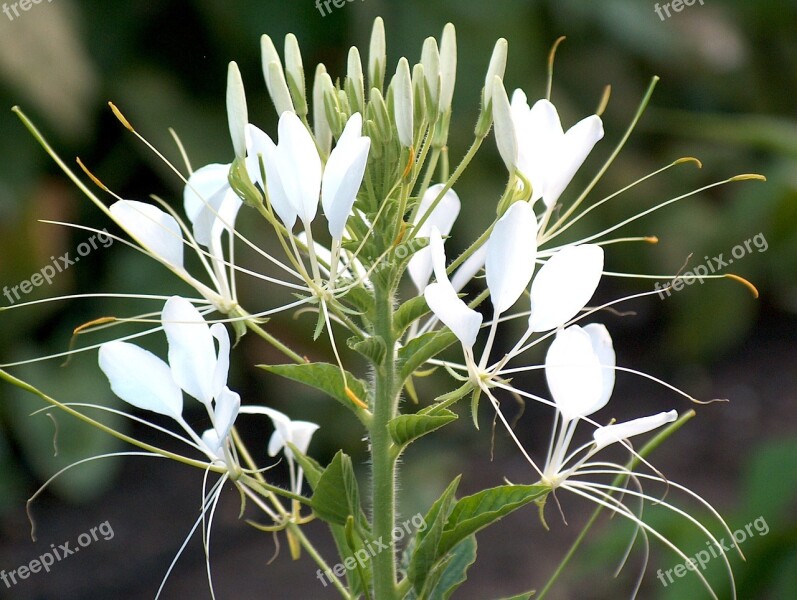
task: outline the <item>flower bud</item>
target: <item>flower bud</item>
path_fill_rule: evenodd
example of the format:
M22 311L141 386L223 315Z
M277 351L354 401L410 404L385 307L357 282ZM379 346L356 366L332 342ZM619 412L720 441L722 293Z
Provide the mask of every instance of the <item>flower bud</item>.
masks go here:
M440 68L441 86L439 104L439 112L444 113L450 111L452 101L456 78L457 55L456 38L456 33L453 24L449 23L444 28L441 39L440 50Z
M495 76L492 83L492 109L495 126L495 136L499 152L510 174L514 172L517 162L518 146L515 129L511 114L511 109L507 94L501 79Z
M306 88L302 57L296 36L290 32L285 39L285 78L298 116L303 117L307 115L308 110L306 96Z
M495 77L504 78L506 64L507 60L508 44L504 38L500 38L496 43L490 61L486 77L483 98L483 110L490 110L490 103L492 99L493 83Z
M364 78L361 59L358 49L356 47L352 47L349 52L348 57L346 89L352 109L352 113L360 112L364 112L364 106L365 102L364 93Z
M440 56L436 40L430 36L424 42L421 60L422 65L431 100L431 104L430 109L436 111L439 105L440 91L441 82L440 77Z
M285 77L284 72L279 62L272 62L268 65L267 70L271 84L271 98L278 115L282 115L285 111L295 112L294 107Z
M412 78L412 85L414 97L414 119L416 123L423 123L426 112L427 86L424 74L425 70L422 64L417 64L413 67Z
M245 128L248 122L248 113L245 92L240 72L237 65L234 61L229 63L228 72L226 98L228 122L231 137L236 156L243 159L246 155Z
M394 98L394 115L396 127L401 145L407 148L413 147L413 92L409 66L407 59L403 57L399 61L395 75L392 82Z
M320 63L316 69L313 88L313 129L315 138L320 150L328 156L331 148L332 134L328 118L327 117L325 104L327 95L331 94L335 95L335 89L324 65Z
M384 23L381 17L377 17L374 21L370 43L369 52L369 63L368 67L369 75L369 84L371 88L376 88L381 91L383 87L386 69L386 47Z
M393 138L393 131L387 107L381 92L376 88L372 88L370 93L369 102L367 110L367 120L373 122L378 135L371 135L371 137L383 143L390 142ZM381 144L372 144L372 151L380 145Z

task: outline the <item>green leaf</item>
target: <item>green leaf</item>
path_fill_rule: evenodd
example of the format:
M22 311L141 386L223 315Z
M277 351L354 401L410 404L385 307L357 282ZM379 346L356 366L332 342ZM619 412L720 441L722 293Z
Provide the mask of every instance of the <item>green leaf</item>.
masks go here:
M398 446L405 446L413 442L419 438L440 428L456 420L459 417L454 413L445 409L433 416L429 415L417 414L400 415L391 420L388 425L391 437Z
M374 300L372 295L366 289L359 287L354 287L346 292L342 299L353 306L361 314L368 320L372 320L374 311Z
M550 488L545 486L531 485L504 485L481 491L473 495L462 498L454 505L443 532L438 549L440 555L445 554L464 539L493 523L519 508L539 499L550 492Z
M428 360L441 352L457 341L456 335L449 331L437 331L426 333L413 339L398 351L399 359L401 366L400 376L402 381L407 379L413 372Z
M347 340L348 346L363 356L376 365L380 365L384 360L386 352L385 344L382 338L372 336L363 340L357 337L352 337Z
M359 490L350 457L339 450L329 465L324 471L319 480L311 499L311 505L314 512L319 518L329 523L339 525L345 525L349 516L353 516L364 530L369 529L361 510Z
M412 298L400 305L394 315L394 332L396 337L400 337L412 323L421 318L430 312L430 310L423 295Z
M475 535L471 535L458 544L451 552L443 563L438 566L429 581L434 581L434 585L428 593L422 593L421 598L432 600L448 600L457 588L467 580L467 569L475 562L477 553L477 544Z
M300 452L292 442L286 442L293 454L295 459L299 464L305 475L305 479L314 491L325 469L314 459Z
M478 411L479 403L481 392L481 388L477 387L473 389L471 400L471 410L473 423L476 429L479 430L478 417Z
M456 491L462 476L457 476L430 508L425 517L426 528L418 531L416 535L414 551L410 560L408 570L408 577L413 583L413 588L419 592L425 587L427 576L439 558L438 547Z
M327 363L306 363L302 364L268 365L258 365L259 368L294 381L300 382L311 386L326 393L340 402L349 409L353 409L355 404L346 392L342 375L339 366ZM368 395L365 383L347 371L346 376L349 389L363 402L368 403Z

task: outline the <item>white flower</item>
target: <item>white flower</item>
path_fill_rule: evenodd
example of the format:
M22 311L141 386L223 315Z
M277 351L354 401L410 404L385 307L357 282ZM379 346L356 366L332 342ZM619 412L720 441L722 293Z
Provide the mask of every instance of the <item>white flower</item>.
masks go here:
M445 186L441 184L435 184L427 189L421 198L413 225L416 225L425 215L426 219L414 234L414 238L429 238L431 232L435 227L442 236L447 236L451 231L460 211L461 203L457 194L452 188L447 191L431 212L427 215L433 203ZM433 271L432 249L428 246L416 252L409 261L408 272L419 293L423 292L428 283Z
M370 138L362 135L362 117L358 112L350 117L325 166L322 181L321 199L324 212L327 218L329 231L332 238L339 241L343 236L346 222L351 212L364 176L371 142Z
M517 156L515 167L530 181L532 188L532 204L541 198L549 209L555 205L560 196L595 145L603 136L602 120L596 115L589 116L564 132L556 109L552 103L544 99L538 101L530 109L525 94L517 89L512 96L511 113L517 146Z
M557 328L570 320L583 309L594 293L602 276L604 255L603 249L599 245L585 244L574 246L567 246L553 253L535 277L530 290L530 306L529 332L542 332Z
M251 124L247 126L247 168L250 178L268 192L269 199L274 210L288 230L292 230L298 215L305 227L309 227L317 212L322 175L322 163L312 136L300 119L292 111L286 111L281 114L278 125L279 145L275 144L267 134ZM262 175L260 164L261 156L266 176L265 185Z
M246 406L241 409L241 414L255 414L269 416L274 426L274 431L268 443L268 455L274 457L282 450L288 462L292 491L297 494L301 493L303 474L302 469L295 464L295 457L288 444L292 444L302 455L306 453L313 435L320 427L316 424L311 422L299 420L292 420L285 414L272 408L261 406Z
M273 209L288 230L292 229L298 216L307 231L316 215L320 195L332 238L338 241L342 238L345 226L363 179L370 146L370 138L362 135L362 117L358 112L350 117L324 168L312 135L294 112L285 111L280 117L278 127L279 141L276 145L266 133L251 124L247 126L247 168L250 178L266 190ZM266 177L264 186L261 159Z
M433 227L429 237L432 260L436 282L425 287L424 296L428 305L435 314L458 338L466 350L472 349L482 322L482 316L476 311L470 308L459 298L446 273L445 264L445 253L442 238L437 228Z
M235 220L242 203L230 187L227 178L230 165L210 164L195 171L189 178L184 191L184 201L185 211L193 227L193 241L207 249L203 251L194 246L201 261L206 263L213 279L211 288L189 273L184 266L184 246L186 242L181 224L175 217L154 205L132 200L119 200L109 207L110 214L116 222L146 253L166 266L195 289L212 305L225 315L237 306L237 299L234 292L234 267L227 262L222 244L222 234L226 231L232 237Z
M225 327L219 323L209 326L191 303L177 295L167 300L162 313L163 326L169 343L168 364L148 351L127 342L114 341L101 345L99 353L99 365L109 380L112 389L117 396L135 407L171 417L177 421L190 436L197 448L205 452L212 461L219 460L226 462L225 451L228 435L240 408L240 397L227 387L229 363L230 339ZM201 444L193 429L182 418L184 392L202 402L207 409L213 428L203 435Z
M485 266L487 282L496 317L512 307L529 284L533 275L537 250L537 221L531 205L525 202L517 202L512 204L503 216L498 220L488 240Z

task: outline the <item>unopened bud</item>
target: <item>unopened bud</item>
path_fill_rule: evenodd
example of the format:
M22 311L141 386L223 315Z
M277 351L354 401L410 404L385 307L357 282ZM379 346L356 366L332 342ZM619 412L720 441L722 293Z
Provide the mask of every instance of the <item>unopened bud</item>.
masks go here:
M370 43L369 52L369 87L376 88L381 91L383 87L386 69L386 43L384 23L381 17L377 17L374 21Z
M228 123L231 137L236 157L241 158L246 157L245 128L248 123L248 115L245 92L239 68L235 62L229 62L226 97Z
M293 102L296 114L301 117L306 117L308 110L306 96L306 89L303 63L297 38L294 34L290 33L285 36L285 77Z
M442 113L448 112L451 108L452 101L456 79L457 57L456 32L453 24L449 23L444 27L440 45L440 65L441 87L439 103L439 111Z
M403 147L410 148L413 144L413 126L414 122L413 117L414 113L413 106L413 92L409 64L406 58L402 57L399 61L395 75L392 82L394 98L394 117L400 143Z
M325 96L330 94L334 95L335 91L334 87L324 65L320 63L316 69L313 88L313 132L317 143L320 149L323 153L328 155L331 148L332 134L325 105Z
M428 86L431 103L430 110L437 111L439 104L441 83L440 70L440 56L437 43L434 38L430 37L424 41L421 59L426 82Z
M518 147L514 124L512 120L510 104L503 83L499 77L494 77L492 85L492 108L496 141L499 152L510 174L514 172L517 163Z

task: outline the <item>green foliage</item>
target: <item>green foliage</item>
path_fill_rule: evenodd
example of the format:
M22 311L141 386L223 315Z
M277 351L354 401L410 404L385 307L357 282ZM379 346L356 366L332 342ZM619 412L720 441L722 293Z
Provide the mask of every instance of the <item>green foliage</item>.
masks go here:
M408 445L421 437L434 431L454 421L458 418L456 414L446 409L442 409L439 413L434 415L420 414L415 414L399 415L389 422L389 428L391 436L396 444L401 447Z
M354 409L354 404L351 398L346 392L346 385L340 370L337 366L326 363L306 363L302 364L268 365L258 365L258 367L272 373L297 382L303 383L324 392L341 403L347 408ZM369 397L365 383L347 371L346 376L346 382L349 388L358 398L367 403Z

